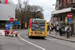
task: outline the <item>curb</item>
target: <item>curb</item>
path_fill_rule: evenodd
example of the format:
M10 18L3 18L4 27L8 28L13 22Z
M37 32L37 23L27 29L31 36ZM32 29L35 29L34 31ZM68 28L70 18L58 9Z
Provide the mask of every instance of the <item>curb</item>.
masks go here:
M73 41L61 38L49 35L47 36L54 38L61 40L67 41L75 43L75 41Z

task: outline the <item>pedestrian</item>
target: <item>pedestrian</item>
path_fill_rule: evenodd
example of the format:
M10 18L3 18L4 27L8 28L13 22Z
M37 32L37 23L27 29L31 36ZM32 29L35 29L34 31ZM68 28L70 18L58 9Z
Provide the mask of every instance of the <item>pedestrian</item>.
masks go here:
M62 36L61 29L61 25L59 28L59 32L60 36Z
M70 38L71 34L71 27L68 23L67 25L67 38Z
M51 26L51 30L53 33L53 23Z
M59 34L59 25L57 23L56 29L57 33L56 31L56 36L58 32Z
M55 33L56 31L56 25L55 23L54 27Z
M51 26L49 26L49 32L51 35L51 30L52 30Z

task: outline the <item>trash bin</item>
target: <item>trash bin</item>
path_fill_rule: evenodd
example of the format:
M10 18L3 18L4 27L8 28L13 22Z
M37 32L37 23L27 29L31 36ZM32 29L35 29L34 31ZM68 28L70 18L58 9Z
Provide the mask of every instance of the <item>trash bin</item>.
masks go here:
M71 38L70 37L71 34L69 30L67 33L67 38Z

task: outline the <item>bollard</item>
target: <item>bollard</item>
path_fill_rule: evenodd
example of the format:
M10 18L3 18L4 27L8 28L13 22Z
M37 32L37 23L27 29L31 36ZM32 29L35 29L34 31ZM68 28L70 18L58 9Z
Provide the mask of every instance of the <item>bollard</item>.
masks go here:
M67 38L71 38L70 37L71 34L69 30L67 33Z

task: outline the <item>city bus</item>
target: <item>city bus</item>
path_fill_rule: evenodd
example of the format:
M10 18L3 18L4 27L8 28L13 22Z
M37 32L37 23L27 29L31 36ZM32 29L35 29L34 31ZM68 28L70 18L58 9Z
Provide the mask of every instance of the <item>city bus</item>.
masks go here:
M29 38L32 37L43 37L43 38L47 36L47 21L43 19L30 19L29 26L29 33L28 34Z

